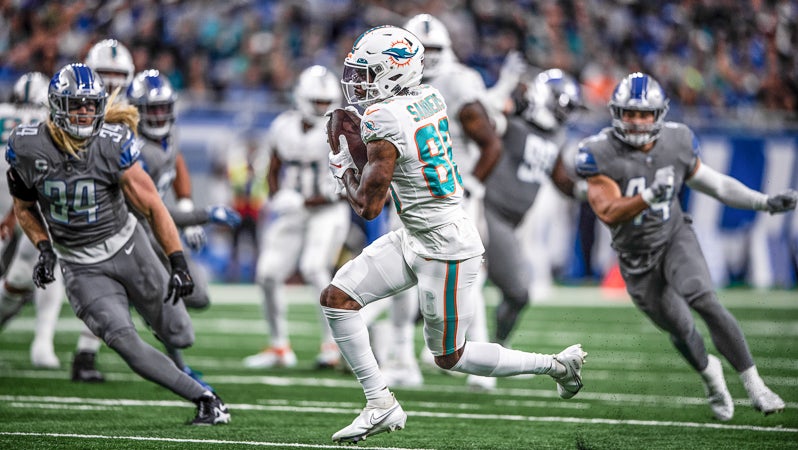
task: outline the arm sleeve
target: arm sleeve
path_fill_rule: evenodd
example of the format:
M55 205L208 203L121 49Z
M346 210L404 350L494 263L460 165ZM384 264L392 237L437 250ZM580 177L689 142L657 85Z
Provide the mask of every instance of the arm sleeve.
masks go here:
M170 208L169 212L175 224L179 228L183 228L188 226L201 225L208 223L210 218L208 212L203 208L199 208L188 211L177 208Z
M736 208L754 210L767 210L767 195L749 188L735 178L720 173L704 164L700 164L694 175L685 182L690 187L713 197L730 206Z

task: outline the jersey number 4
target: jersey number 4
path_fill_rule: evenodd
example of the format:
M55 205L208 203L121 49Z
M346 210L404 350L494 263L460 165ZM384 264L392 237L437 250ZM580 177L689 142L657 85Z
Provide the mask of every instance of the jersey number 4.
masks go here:
M76 181L71 203L69 200L67 184L63 181L46 180L44 184L45 192L50 199L49 214L54 221L65 224L69 224L69 211L70 207L77 214L85 214L87 223L94 223L97 219L97 211L96 192L94 180L88 179Z

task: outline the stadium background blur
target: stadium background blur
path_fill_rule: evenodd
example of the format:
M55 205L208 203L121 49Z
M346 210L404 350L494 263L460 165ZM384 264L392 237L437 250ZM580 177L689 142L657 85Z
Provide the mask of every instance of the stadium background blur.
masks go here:
M49 76L66 63L82 61L92 44L107 37L117 38L131 50L137 71L153 67L166 74L179 92L178 137L194 180L194 197L199 204L229 203L250 218L260 213L267 194L263 178L266 160L259 143L274 116L291 105L291 90L298 72L312 64L323 64L340 73L342 61L358 34L378 23L398 25L419 12L432 13L448 26L458 58L481 73L488 87L495 83L507 51L520 49L533 69L559 67L572 73L581 83L589 109L570 127L570 146L611 122L605 103L616 83L629 72L644 71L658 79L672 99L668 119L687 122L701 139L705 163L769 194L798 184L798 2L787 0L690 0L651 2L630 0L535 0L385 1L323 0L291 1L72 1L0 0L0 100L8 101L14 81L23 73L34 69ZM695 226L717 285L795 288L798 262L798 215L794 213L775 216L723 207L712 199L688 194L683 200L695 217ZM567 204L561 198L556 208L534 212L569 224L549 236L555 279L566 284L600 281L614 264L605 229L596 224L588 207ZM216 281L251 282L257 242L243 231L233 235L214 229L208 247L198 256Z

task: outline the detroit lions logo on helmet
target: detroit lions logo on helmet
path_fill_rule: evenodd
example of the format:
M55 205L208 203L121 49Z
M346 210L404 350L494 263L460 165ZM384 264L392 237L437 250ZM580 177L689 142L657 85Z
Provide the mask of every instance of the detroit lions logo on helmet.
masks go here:
M389 61L394 65L400 67L408 65L410 61L419 51L418 46L413 51L413 44L408 40L406 39L401 41L393 42L391 48L382 51L382 54L389 56Z

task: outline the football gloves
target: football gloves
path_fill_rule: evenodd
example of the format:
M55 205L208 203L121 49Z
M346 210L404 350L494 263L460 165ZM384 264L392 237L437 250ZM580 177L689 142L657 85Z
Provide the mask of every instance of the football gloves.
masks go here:
M229 207L221 205L211 206L205 208L209 216L209 221L212 223L227 226L231 228L237 228L241 223L241 215Z
M355 173L359 172L354 162L350 153L347 141L344 135L339 135L339 152L336 154L331 151L329 153L329 164L332 175L337 179L342 179L345 173L348 169L352 169Z
M170 300L174 305L178 302L180 298L186 297L192 293L194 288L194 283L188 269L187 263L182 251L177 251L169 255L169 260L171 268L171 272L169 281L167 295L163 302L167 304Z
M186 243L192 250L196 251L200 251L205 245L207 241L207 237L205 231L203 227L199 225L194 225L183 228L183 236Z
M667 200L669 194L672 190L674 186L674 170L673 166L669 166L657 170L655 176L654 182L641 193L643 200L648 204L659 203Z
M44 289L46 285L55 281L55 273L54 273L57 257L54 252L50 241L46 240L41 240L36 246L40 252L38 261L34 267L32 277L35 285L40 288Z
M793 190L789 190L779 194L767 197L767 211L772 214L792 210L796 208L796 203L798 200L798 192Z

